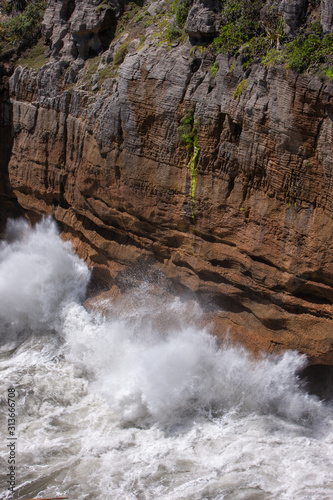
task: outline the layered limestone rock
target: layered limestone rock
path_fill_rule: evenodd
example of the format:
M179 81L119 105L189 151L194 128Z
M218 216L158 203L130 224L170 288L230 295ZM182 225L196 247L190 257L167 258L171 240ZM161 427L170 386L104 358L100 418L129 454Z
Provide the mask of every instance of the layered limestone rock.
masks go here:
M0 148L1 152L0 159L0 236L4 229L8 218L24 214L20 207L8 181L8 164L11 156L12 146L12 106L9 101L8 90L6 83L8 76L6 69L0 65L0 79L1 83L0 88Z
M112 37L112 28L115 24L125 2L121 0L113 0L106 3L102 3L98 0L63 0L62 2L51 1L45 13L42 27L46 38L50 41L50 45L53 57L60 57L63 59L85 59L89 56L99 54L108 48Z
M61 225L64 236L73 239L79 252L95 270L96 278L107 288L120 283L127 267L163 271L179 293L195 293L202 301L216 333L222 337L228 332L252 349L274 352L288 347L307 354L313 363L333 364L333 252L333 165L332 136L333 130L332 83L315 77L298 75L283 68L268 69L256 63L246 73L238 61L219 54L216 60L217 76L211 74L212 56L187 42L172 48L149 37L140 49L140 41L132 40L124 60L113 74L103 81L99 76L126 38L113 43L102 56L93 91L82 85L85 64L82 57L67 50L76 61L67 68L58 53L39 73L18 66L11 79L12 143L8 167L9 183L20 205L32 219L50 213ZM192 147L187 148L182 137L184 116L190 124ZM70 81L74 84L69 87L68 74L77 64ZM60 28L56 24L50 37Z
M325 33L332 33L333 31L333 5L331 1L327 0L322 0L321 5L321 25L324 32Z
M291 2L288 0L282 0L279 6L279 10L282 14L284 22L284 30L287 35L294 34L304 19L305 17L308 5L308 0L295 0Z
M221 22L220 12L221 14L222 3L218 0L201 0L195 2L188 15L185 26L185 31L191 38L201 40L207 39L209 40L218 35Z

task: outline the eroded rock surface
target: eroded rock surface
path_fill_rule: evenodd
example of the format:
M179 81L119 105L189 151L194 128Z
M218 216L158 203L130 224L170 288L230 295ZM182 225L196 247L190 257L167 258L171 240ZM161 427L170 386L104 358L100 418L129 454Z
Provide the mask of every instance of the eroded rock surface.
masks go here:
M324 33L332 33L333 31L333 5L331 1L329 0L322 0L321 5L321 25L323 29Z
M62 226L64 237L72 238L80 254L95 270L96 275L109 288L120 280L125 268L150 263L152 269L163 271L181 293L194 292L200 296L215 325L215 332L222 336L228 332L252 349L273 352L288 348L307 353L313 363L333 364L333 219L333 162L332 139L333 130L332 83L309 76L301 76L282 68L268 69L255 64L245 73L239 63L221 54L216 59L217 75L212 77L212 57L187 42L172 48L149 40L140 47L140 41L131 42L126 56L113 75L101 83L97 72L95 93L81 85L87 52L92 46L104 49L100 34L104 29L105 14L94 13L84 27L71 28L61 39L60 26L78 26L77 11L84 7L77 1L71 15L50 29L51 10L46 13L45 28L54 49L52 61L37 73L18 66L11 80L12 143L8 169L10 186L19 203L32 219L50 213ZM196 158L191 172L189 151L182 143L180 123L186 114L191 116L197 138ZM116 49L112 43L101 58L102 70L112 61ZM76 34L83 37L76 53L73 49ZM64 4L52 3L54 10ZM70 82L68 67L74 71ZM93 2L87 2L91 13Z
M46 37L50 42L51 51L54 57L60 57L63 59L75 59L79 57L83 59L90 55L96 55L101 53L108 48L112 34L107 32L115 25L115 21L119 16L125 2L122 0L114 0L102 3L98 0L70 0L56 1L52 0L46 10L43 22L43 30Z
M283 0L280 4L279 9L282 14L284 21L284 30L287 35L295 33L297 29L305 18L306 13L308 5L308 0L295 0L291 2L288 0Z
M201 0L195 2L188 15L185 27L185 31L191 38L201 40L210 39L218 35L221 22L220 14L222 6L221 2L218 0Z

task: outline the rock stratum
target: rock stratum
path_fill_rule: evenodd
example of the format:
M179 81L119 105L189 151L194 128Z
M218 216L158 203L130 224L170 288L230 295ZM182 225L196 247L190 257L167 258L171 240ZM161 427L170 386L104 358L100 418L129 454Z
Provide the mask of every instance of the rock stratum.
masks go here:
M333 81L309 74L299 74L282 66L263 66L258 59L244 71L241 56L217 55L213 72L214 57L197 42L215 35L219 28L219 2L196 1L189 12L185 26L186 39L170 44L158 33L166 1L146 5L156 23L136 31L135 23L115 37L115 26L126 10L126 4L114 1L103 2L71 0L51 1L44 15L43 33L48 45L48 61L39 71L18 64L2 92L1 165L1 223L9 216L24 213L33 221L43 214L49 214L59 222L64 237L72 239L79 253L94 270L95 279L106 289L120 285L129 268L136 277L147 267L149 273L163 273L178 293L199 296L217 335L224 337L226 332L255 351L277 352L289 348L305 353L312 364L333 365L333 120ZM286 34L293 31L309 2L299 1L270 3L282 12ZM321 23L326 32L332 29L330 2L321 2Z

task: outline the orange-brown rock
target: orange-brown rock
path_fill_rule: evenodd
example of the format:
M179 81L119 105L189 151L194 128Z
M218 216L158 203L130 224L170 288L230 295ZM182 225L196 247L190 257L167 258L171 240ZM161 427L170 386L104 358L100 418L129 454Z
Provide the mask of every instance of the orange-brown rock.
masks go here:
M8 184L19 204L31 218L48 213L59 222L65 236L72 238L79 253L96 271L96 277L106 288L120 282L124 269L144 263L163 271L180 292L195 292L215 322L215 333L223 336L228 332L252 349L273 352L291 348L307 354L313 363L333 364L333 201L332 102L333 84L307 75L301 76L280 68L268 69L256 63L245 74L240 65L222 55L217 57L217 75L213 79L209 52L203 55L188 42L169 50L166 44L147 44L139 50L130 49L115 78L106 80L95 92L80 89L79 82L68 92L58 61L45 66L37 73L18 67L11 80L12 141L8 166ZM189 151L181 143L180 120L191 109L200 149L191 173Z

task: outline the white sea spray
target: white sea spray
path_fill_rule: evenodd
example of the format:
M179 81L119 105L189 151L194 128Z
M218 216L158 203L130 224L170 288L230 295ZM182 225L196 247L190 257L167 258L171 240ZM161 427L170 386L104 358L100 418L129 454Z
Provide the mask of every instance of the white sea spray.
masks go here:
M3 392L14 385L17 393L18 434L17 499L63 495L77 499L143 500L264 499L295 500L332 498L333 435L331 407L306 393L301 387L297 374L306 361L294 351L278 356L255 359L243 349L232 345L219 346L209 332L198 327L199 306L176 298L158 301L144 285L135 292L138 296L122 307L111 304L108 316L86 311L82 303L89 276L88 267L74 255L69 243L61 241L54 223L47 218L31 230L24 221L11 223L0 249L0 314L1 322L0 369ZM7 452L4 445L0 450L1 484L6 484ZM0 429L6 429L6 407L0 406ZM160 326L159 309L170 320Z

